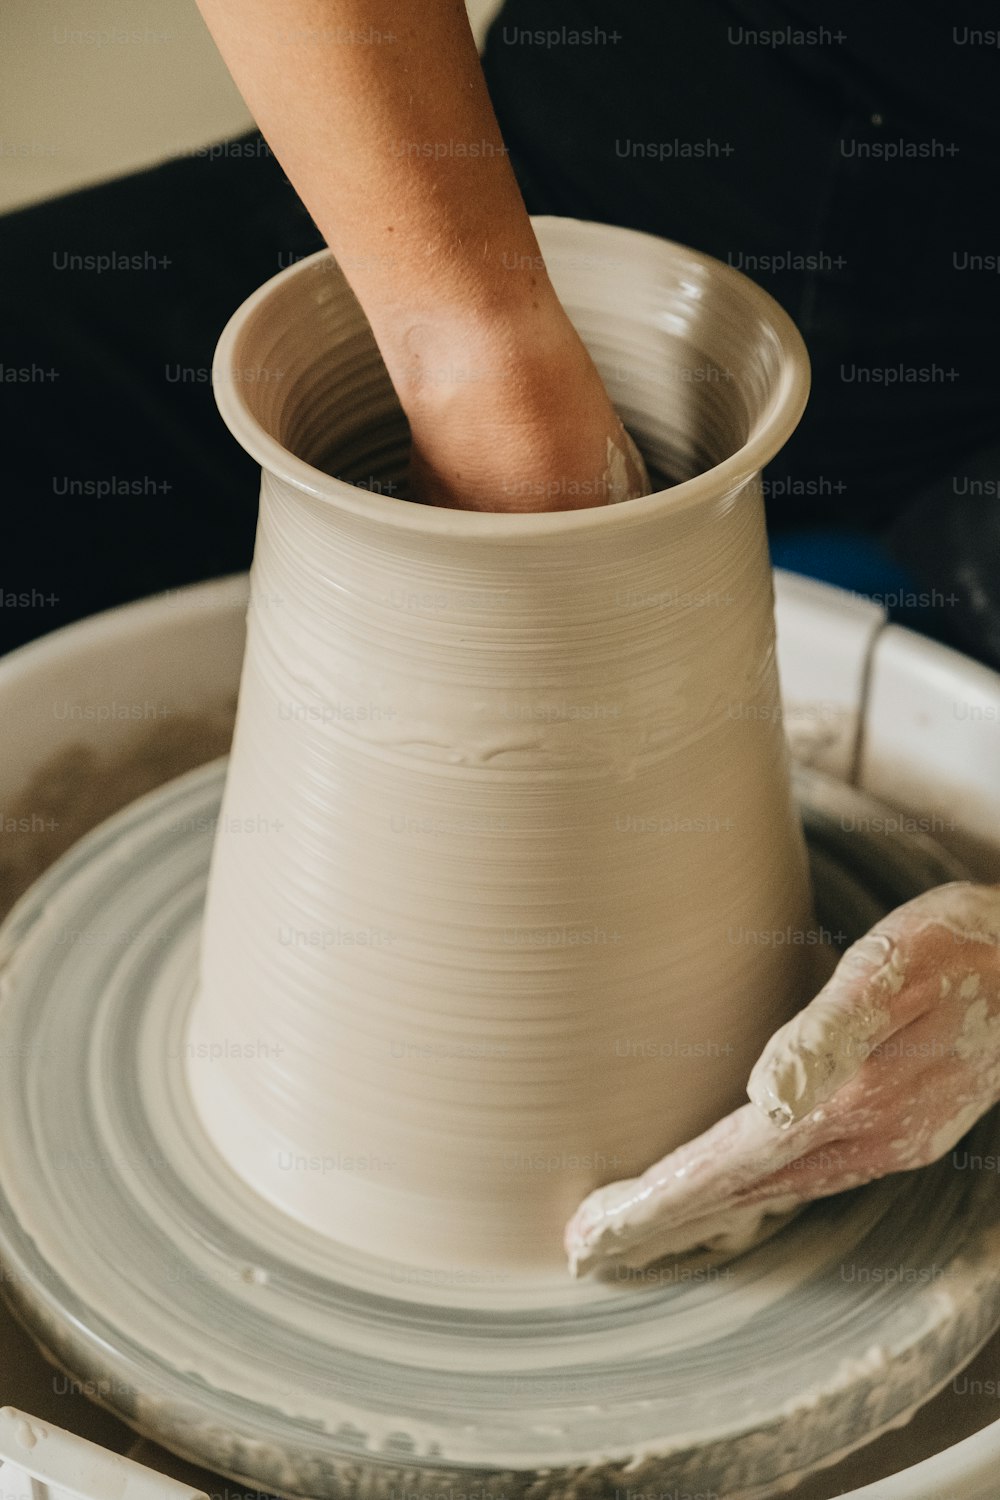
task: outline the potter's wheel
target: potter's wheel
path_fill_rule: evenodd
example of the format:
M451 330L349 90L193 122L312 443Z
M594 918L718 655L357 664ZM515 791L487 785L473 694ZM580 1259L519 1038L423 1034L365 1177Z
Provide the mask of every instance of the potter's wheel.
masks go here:
M47 872L14 911L0 938L0 1249L6 1294L55 1360L105 1393L106 1401L138 1429L215 1470L288 1494L331 1496L394 1484L411 1490L506 1496L611 1488L771 1493L780 1478L830 1458L902 1417L950 1378L1000 1321L1000 1208L989 1172L957 1172L946 1162L813 1207L772 1240L728 1267L705 1259L626 1281L572 1283L566 1276L438 1275L408 1267L404 1243L395 1263L360 1259L273 1210L230 1172L202 1134L184 1089L182 1042L224 764L217 763L169 784L96 829ZM856 937L882 910L961 872L924 838L857 831L874 805L853 791L810 774L799 779L822 925ZM997 1155L1000 1128L995 1114L976 1127L968 1148Z

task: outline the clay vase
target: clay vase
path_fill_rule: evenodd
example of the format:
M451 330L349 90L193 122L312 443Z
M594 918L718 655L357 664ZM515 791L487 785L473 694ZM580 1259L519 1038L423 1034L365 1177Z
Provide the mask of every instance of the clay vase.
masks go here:
M750 280L706 256L638 233L570 220L540 219L535 227L554 282L629 429L665 487L645 498L600 508L516 516L435 509L403 499L407 429L363 314L331 257L322 252L271 279L234 315L219 343L213 379L223 419L264 471L237 724L213 856L200 973L186 1047L193 1103L217 1150L258 1193L316 1231L362 1252L460 1275L465 1267L536 1269L560 1265L563 1223L590 1188L635 1173L742 1101L748 1072L764 1040L805 998L810 896L803 840L790 792L775 665L772 591L759 472L793 431L807 397L808 357L788 316Z

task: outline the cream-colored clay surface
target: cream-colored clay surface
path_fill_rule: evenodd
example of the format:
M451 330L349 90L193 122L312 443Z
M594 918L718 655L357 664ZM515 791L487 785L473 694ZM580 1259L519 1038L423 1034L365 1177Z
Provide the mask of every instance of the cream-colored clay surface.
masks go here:
M205 1359L204 1376L220 1377L210 1353L234 1335L235 1329L246 1328L247 1321L266 1315L274 1300L282 1298L283 1271L276 1277L268 1277L263 1267L272 1261L279 1267L289 1265L295 1257L291 1250L304 1251L310 1239L302 1229L299 1233L288 1220L279 1251L274 1244L262 1245L258 1252L263 1261L254 1265L240 1260L240 1229L231 1230L229 1237L213 1247L204 1243L204 1233L199 1232L195 1263L188 1265L181 1255L180 1245L171 1245L177 1219L177 1206L172 1206L172 1211L157 1216L157 1232L154 1241L166 1248L159 1270L159 1284L156 1275L150 1278L149 1296L142 1295L140 1300L123 1308L117 1274L108 1279L108 1260L105 1243L108 1232L102 1210L95 1216L93 1210L93 1194L100 1182L94 1172L96 1146L86 1140L74 1139L70 1129L62 1148L76 1153L74 1160L87 1164L86 1170L67 1173L65 1186L71 1195L76 1187L81 1187L85 1202L90 1210L85 1217L86 1234L76 1235L69 1241L59 1233L52 1239L51 1233L42 1226L32 1226L38 1241L52 1253L58 1246L58 1257L63 1274L78 1281L80 1277L91 1296L101 1280L105 1281L109 1310L117 1309L133 1336L138 1328L135 1321L137 1315L142 1322L142 1337L151 1339L151 1347L161 1348L165 1339L170 1347L179 1329L193 1316L187 1304L195 1293L202 1295L197 1317L201 1322L192 1323L192 1329L201 1328L201 1351ZM672 1356L664 1352L663 1360L656 1366L668 1371L673 1362L687 1358L684 1352L694 1345L719 1338L735 1338L735 1358L739 1359L739 1332L748 1317L768 1316L769 1299L778 1298L774 1305L775 1335L780 1345L780 1331L784 1319L796 1316L795 1297L801 1298L819 1264L813 1251L819 1256L819 1260L842 1257L844 1265L854 1268L847 1281L835 1269L832 1273L832 1290L838 1294L830 1308L820 1296L816 1311L826 1307L826 1317L833 1320L819 1330L810 1327L796 1346L799 1350L808 1342L814 1353L809 1358L820 1358L816 1368L828 1374L839 1369L840 1353L836 1352L843 1328L843 1320L835 1314L835 1308L847 1299L852 1303L860 1286L864 1287L864 1275L882 1265L882 1274L899 1276L901 1286L906 1286L902 1278L922 1278L928 1265L933 1275L941 1278L931 1283L939 1296L948 1289L949 1298L965 1298L963 1278L957 1268L946 1271L939 1263L939 1252L916 1247L923 1223L948 1223L950 1217L954 1217L954 1205L949 1212L948 1199L953 1184L940 1183L927 1200L928 1205L934 1205L934 1214L916 1214L909 1218L901 1217L898 1209L891 1216L891 1222L897 1226L897 1239L889 1232L871 1257L871 1267L862 1260L861 1266L856 1265L858 1249L851 1239L842 1239L835 1224L821 1225L811 1236L807 1221L799 1221L788 1230L795 1240L795 1253L780 1257L777 1240L772 1248L764 1247L756 1256L768 1256L774 1252L775 1261L764 1278L761 1273L767 1263L750 1263L758 1267L747 1273L747 1284L734 1298L725 1298L716 1306L714 1297L696 1299L697 1305L680 1314L678 1321L670 1323L670 1332L663 1330L664 1348L672 1350ZM996 1342L993 1351L981 1357L969 1373L954 1377L947 1391L905 1431L893 1434L852 1460L848 1460L828 1475L819 1476L805 1486L805 1493L813 1500L824 1499L842 1493L846 1485L879 1478L904 1464L915 1461L949 1442L953 1442L991 1419L991 1406L996 1406ZM129 1388L120 1373L114 1370L97 1371L85 1365L73 1365L77 1376L71 1377L50 1370L46 1372L40 1361L31 1362L31 1355L0 1318L0 1349L11 1356L3 1368L9 1375L16 1372L16 1383L3 1392L4 1398L16 1398L37 1416L63 1422L105 1442L114 1439L114 1425L109 1418L102 1420L97 1414L87 1426L87 1405L81 1395L96 1395L114 1405ZM397 1266L396 1274L388 1276L384 1289L394 1302L402 1296L421 1301L420 1320L427 1320L427 1302L443 1301L457 1308L479 1303L489 1310L490 1322L501 1316L505 1298L515 1288L511 1278L499 1271L497 1277L467 1277L460 1280L453 1277L433 1275L418 1278L415 1274L402 1279L402 1266ZM288 1410L307 1413L316 1421L325 1415L321 1400L331 1400L315 1387L315 1367L312 1367L312 1380L304 1376L300 1394L293 1398L286 1389L290 1380L284 1369L278 1377L274 1371L274 1359L278 1358L277 1350L285 1350L284 1336L278 1325L261 1336L265 1339L252 1359L244 1359L240 1366L241 1380L247 1387L247 1395L251 1394L259 1401L273 1401L277 1392L283 1392L282 1401L289 1401ZM607 1357L606 1397L609 1401L615 1377L613 1373L624 1365L625 1370L633 1372L625 1381L625 1390L634 1385L634 1371L642 1367L642 1361L649 1358L649 1342L652 1336L651 1321L663 1315L664 1307L643 1307L642 1318L630 1324L630 1331L624 1328L613 1331L604 1326L599 1343L594 1343L594 1330L589 1335L582 1357L588 1367L600 1372L602 1363ZM591 1314L601 1312L601 1298L608 1295L615 1303L615 1293L627 1291L627 1286L617 1280L601 1293L600 1284L588 1283L567 1284L561 1277L547 1283L547 1295L534 1305L533 1323L552 1305L567 1304L572 1298L574 1311L570 1324L585 1334ZM120 1136L100 1142L100 1160L114 1173L124 1173L124 1178L136 1185L146 1208L153 1208L153 1194L157 1194L161 1172L136 1172L132 1164L140 1148L130 1121L125 1121ZM610 1487L647 1489L655 1482L658 1491L681 1487L694 1492L696 1485L697 1464L690 1473L685 1469L683 1482L668 1462L654 1474L647 1464L643 1464L642 1474L633 1469L622 1473L617 1465L609 1481ZM219 1204L219 1210L237 1226L252 1227L258 1238L264 1233L265 1219L252 1205L252 1194L243 1193L243 1212L234 1212L234 1201L219 1190L223 1180L213 1172L211 1180L202 1185L198 1195L208 1203ZM678 1274L674 1282L668 1273L663 1283L669 1305L674 1294L686 1289L702 1289L711 1294L727 1288L727 1276L739 1277L739 1265L731 1272L725 1266L714 1270L696 1264L684 1275ZM877 1392L883 1392L898 1373L891 1358L873 1342L871 1356L874 1385L865 1401L863 1425L871 1421L872 1426L880 1423L876 1414ZM299 1300L292 1295L288 1302L288 1316L315 1337L317 1348L324 1346L324 1335L331 1334L330 1349L337 1349L351 1330L352 1323L345 1323L338 1339L328 1324L328 1314L310 1313L309 1319L304 1319ZM423 1351L427 1369L422 1365L411 1373L411 1388L419 1392L430 1377L426 1370L446 1370L448 1364L441 1364L445 1354L440 1346L431 1352ZM192 1433L180 1446L197 1452L214 1452L216 1463L226 1464L217 1424L210 1428L211 1442L207 1449L200 1433L196 1444ZM414 1475L414 1493L426 1494L430 1497L444 1493L457 1494L456 1481L436 1476L434 1485ZM146 1050L150 1059L170 1058L177 1055L177 1042L174 1037L150 1036ZM476 1344L468 1358L469 1370L481 1371L491 1358L490 1351L496 1347L487 1335L485 1343ZM141 1457L159 1467L168 1467L169 1472L181 1472L175 1463L163 1452L146 1445L141 1447ZM48 927L49 943L51 948L51 933L65 928L68 921L73 930L78 924L78 916L60 916L55 902L49 910ZM153 1404L144 1401L141 1405L142 1423L147 1431L162 1430L162 1414L153 1409ZM97 943L81 946L75 956L75 999L79 998L79 959L94 960L97 956ZM116 1070L120 1073L127 1050L119 1054L108 1042L108 1080ZM387 1335L385 1346L393 1352L393 1359L399 1358L403 1330L401 1326ZM179 824L173 816L168 822L186 830L204 823L201 811L196 811L193 821L186 812ZM549 1431L546 1423L562 1421L561 1412L537 1412L535 1417L540 1425L538 1431ZM858 1380L860 1390L865 1386L865 1371L847 1364L843 1369L844 1380ZM498 1414L510 1394L507 1386L501 1385L489 1408ZM739 1395L741 1386L736 1378L732 1391L727 1390L718 1399L725 1410ZM29 1224L31 1220L30 1171L25 1176L24 1189L29 1193L25 1199L18 1193ZM723 1368L718 1367L707 1394L724 1387L729 1378ZM225 1492L225 1485L205 1475L196 1476L213 1494ZM313 1273L321 1275L324 1264L321 1254L316 1251L306 1260ZM144 927L138 916L124 910L120 914L125 927ZM792 1430L799 1435L809 1426L800 1412L792 1423ZM81 1029L81 1038L102 1034L103 1027L94 1028L86 1023ZM157 904L157 910L161 905L165 919L163 937L172 928L166 914L173 901ZM264 1463L261 1435L255 1428L257 1442L255 1463ZM752 1340L746 1352L759 1368L760 1354ZM600 1418L604 1407L596 1406L589 1410L588 1422L592 1424ZM506 1439L499 1452L506 1462L511 1460L510 1439ZM571 1493L571 1480L554 1488L553 1493ZM126 882L140 900L142 882ZM69 1038L71 1055L78 1056L78 1037ZM24 1048L24 1056L31 1055L40 1043L36 1039ZM217 1327L206 1333L213 1308L217 1315ZM641 1275L636 1284L637 1295L642 1296L642 1288L649 1285ZM354 1381L346 1380L341 1384L344 1392L354 1391ZM973 1178L977 1173L958 1173L955 1182ZM268 1215L266 1219L276 1226L282 1221L282 1215ZM730 1494L729 1489L714 1483L715 1492ZM120 1236L124 1228L116 1222L112 1235ZM150 955L160 953L160 945L155 942L150 948ZM58 1112L45 1111L45 1119L58 1119ZM458 1481L463 1493L468 1493L469 1481ZM781 1299L792 1298L792 1307L782 1308ZM268 1482L277 1482L277 1472L268 1472ZM753 1379L749 1376L743 1394L753 1387ZM162 1302L163 1287L169 1290L168 1301ZM103 931L108 927L108 919L103 918L99 925ZM864 1199L858 1199L856 1209L861 1212ZM157 1147L156 1166L163 1166ZM885 1288L879 1305L885 1310ZM600 1440L595 1439L594 1452L600 1451ZM13 1140L13 1132L8 1130L4 1139ZM300 1404L306 1391L309 1397L304 1406ZM930 1312L937 1306L931 1298ZM267 1350L267 1359L262 1356L261 1349ZM553 1384L558 1388L559 1380L553 1377ZM704 1461L699 1471L705 1476ZM94 787L95 800L100 787ZM70 1406L73 1410L73 1421L70 1421ZM63 951L57 944L55 954ZM332 1357L328 1351L324 1358L328 1360ZM145 868L141 861L136 861L139 867ZM496 1494L505 1493L500 1486ZM448 1362L455 1353L450 1350ZM266 1450L270 1464L270 1449ZM249 1460L243 1457L244 1467ZM282 1353L282 1361L289 1357ZM39 933L40 938L45 938L45 933ZM317 1493L307 1488L306 1493ZM122 1443L127 1434L121 1434ZM55 1220L62 1224L56 1213ZM340 1258L336 1265L343 1266ZM27 944L37 948L40 944ZM183 1107L178 1097L178 1107ZM43 941L39 948L46 948ZM235 1455L228 1462L234 1463Z
M529 550L437 542L433 554L370 527L340 524L332 507L268 496L262 515L253 588L281 598L281 606L252 612L237 728L209 895L200 997L189 1031L189 1077L200 1115L228 1161L266 1196L331 1236L382 1253L403 1233L419 1261L499 1264L557 1260L563 1221L592 1186L630 1174L705 1127L742 1095L749 1065L771 1031L807 996L799 949L762 946L746 936L810 923L801 839L788 794L781 730L735 744L725 706L737 692L767 706L776 697L770 600L756 491L706 517L670 524L669 495L657 524ZM703 578L728 602L713 610L677 602Z
M657 470L696 476L647 497L587 511L508 516L439 511L347 484L296 461L333 452L337 475L351 476L344 454L391 450L400 419L365 323L329 259L306 261L247 305L223 341L216 374L224 416L265 465L240 708L209 890L199 992L187 1037L188 1077L197 1113L225 1160L264 1197L325 1235L374 1254L390 1254L401 1238L418 1265L558 1266L564 1221L591 1188L633 1174L737 1104L759 1047L808 995L801 948L767 938L812 923L803 843L792 801L778 704L772 591L756 462L794 423L804 392L804 352L782 313L747 284L680 251L636 237L650 265L624 288L575 256L559 289L565 301L609 298L585 328L600 364L605 325L636 342L629 421ZM679 374L695 362L748 373L699 395ZM750 732L734 731L733 702L746 705ZM691 289L696 278L719 279L717 295ZM280 385L245 374L282 367Z
M31 1087L0 1090L5 1139L19 1143L7 1173L9 1255L39 1283L19 1290L41 1335L66 1361L126 1375L121 1405L138 1428L257 1486L326 1497L405 1465L416 1488L490 1469L489 1494L655 1485L707 1483L721 1495L800 1471L910 1411L987 1334L995 1285L996 1223L981 1181L936 1171L936 1203L978 1226L960 1248L897 1182L816 1210L737 1263L573 1283L562 1268L562 1223L587 1191L642 1169L735 1106L763 1042L812 993L809 946L777 938L812 928L803 842L788 783L774 660L772 600L758 473L795 427L808 383L802 346L779 308L733 272L685 250L621 231L542 222L540 238L558 287L648 461L673 487L604 508L506 517L420 508L379 487L401 471L406 434L364 322L327 257L302 263L251 299L222 338L216 381L224 416L265 471L238 724L221 811L211 777L194 777L126 815L59 870L10 932L9 1003L17 1046L52 1049ZM875 1298L882 1322L844 1319L844 1267L880 1271L902 1226L916 1272L942 1264L950 1280L924 1297ZM67 956L52 949L52 927L83 922L81 914L137 936L123 958L107 939ZM808 1347L786 1350L789 1307L817 1306ZM108 1269L108 1241L121 1244L135 1295L127 1310ZM64 1162L82 1149L102 1166L88 1184ZM35 1190L40 1160L63 1163L44 1197ZM609 278L605 252L628 257L635 275ZM67 1285L87 1312L73 1323L59 1305ZM760 1349L785 1349L757 1384ZM209 826L217 834L202 921ZM768 1143L783 1133L748 1105Z

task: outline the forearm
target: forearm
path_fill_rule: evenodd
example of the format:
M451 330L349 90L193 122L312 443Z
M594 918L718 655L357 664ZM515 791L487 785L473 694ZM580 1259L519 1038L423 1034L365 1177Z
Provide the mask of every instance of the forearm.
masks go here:
M199 0L200 8L259 126L341 265L372 327L411 429L410 498L459 508L517 510L598 505L648 491L648 479L581 340L552 290L492 109L463 0Z
M393 378L404 398L435 377L435 359L449 360L458 345L499 364L520 349L546 347L566 335L553 316L552 293L493 112L462 0L223 0L199 0L201 11L259 126L341 265L368 316Z

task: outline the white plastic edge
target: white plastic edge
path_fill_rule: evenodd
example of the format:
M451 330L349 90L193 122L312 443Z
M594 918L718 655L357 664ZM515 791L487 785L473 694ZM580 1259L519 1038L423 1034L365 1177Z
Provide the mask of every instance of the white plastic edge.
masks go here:
M205 1493L161 1474L150 1468L10 1406L0 1407L0 1492L5 1500L131 1500L207 1500Z

